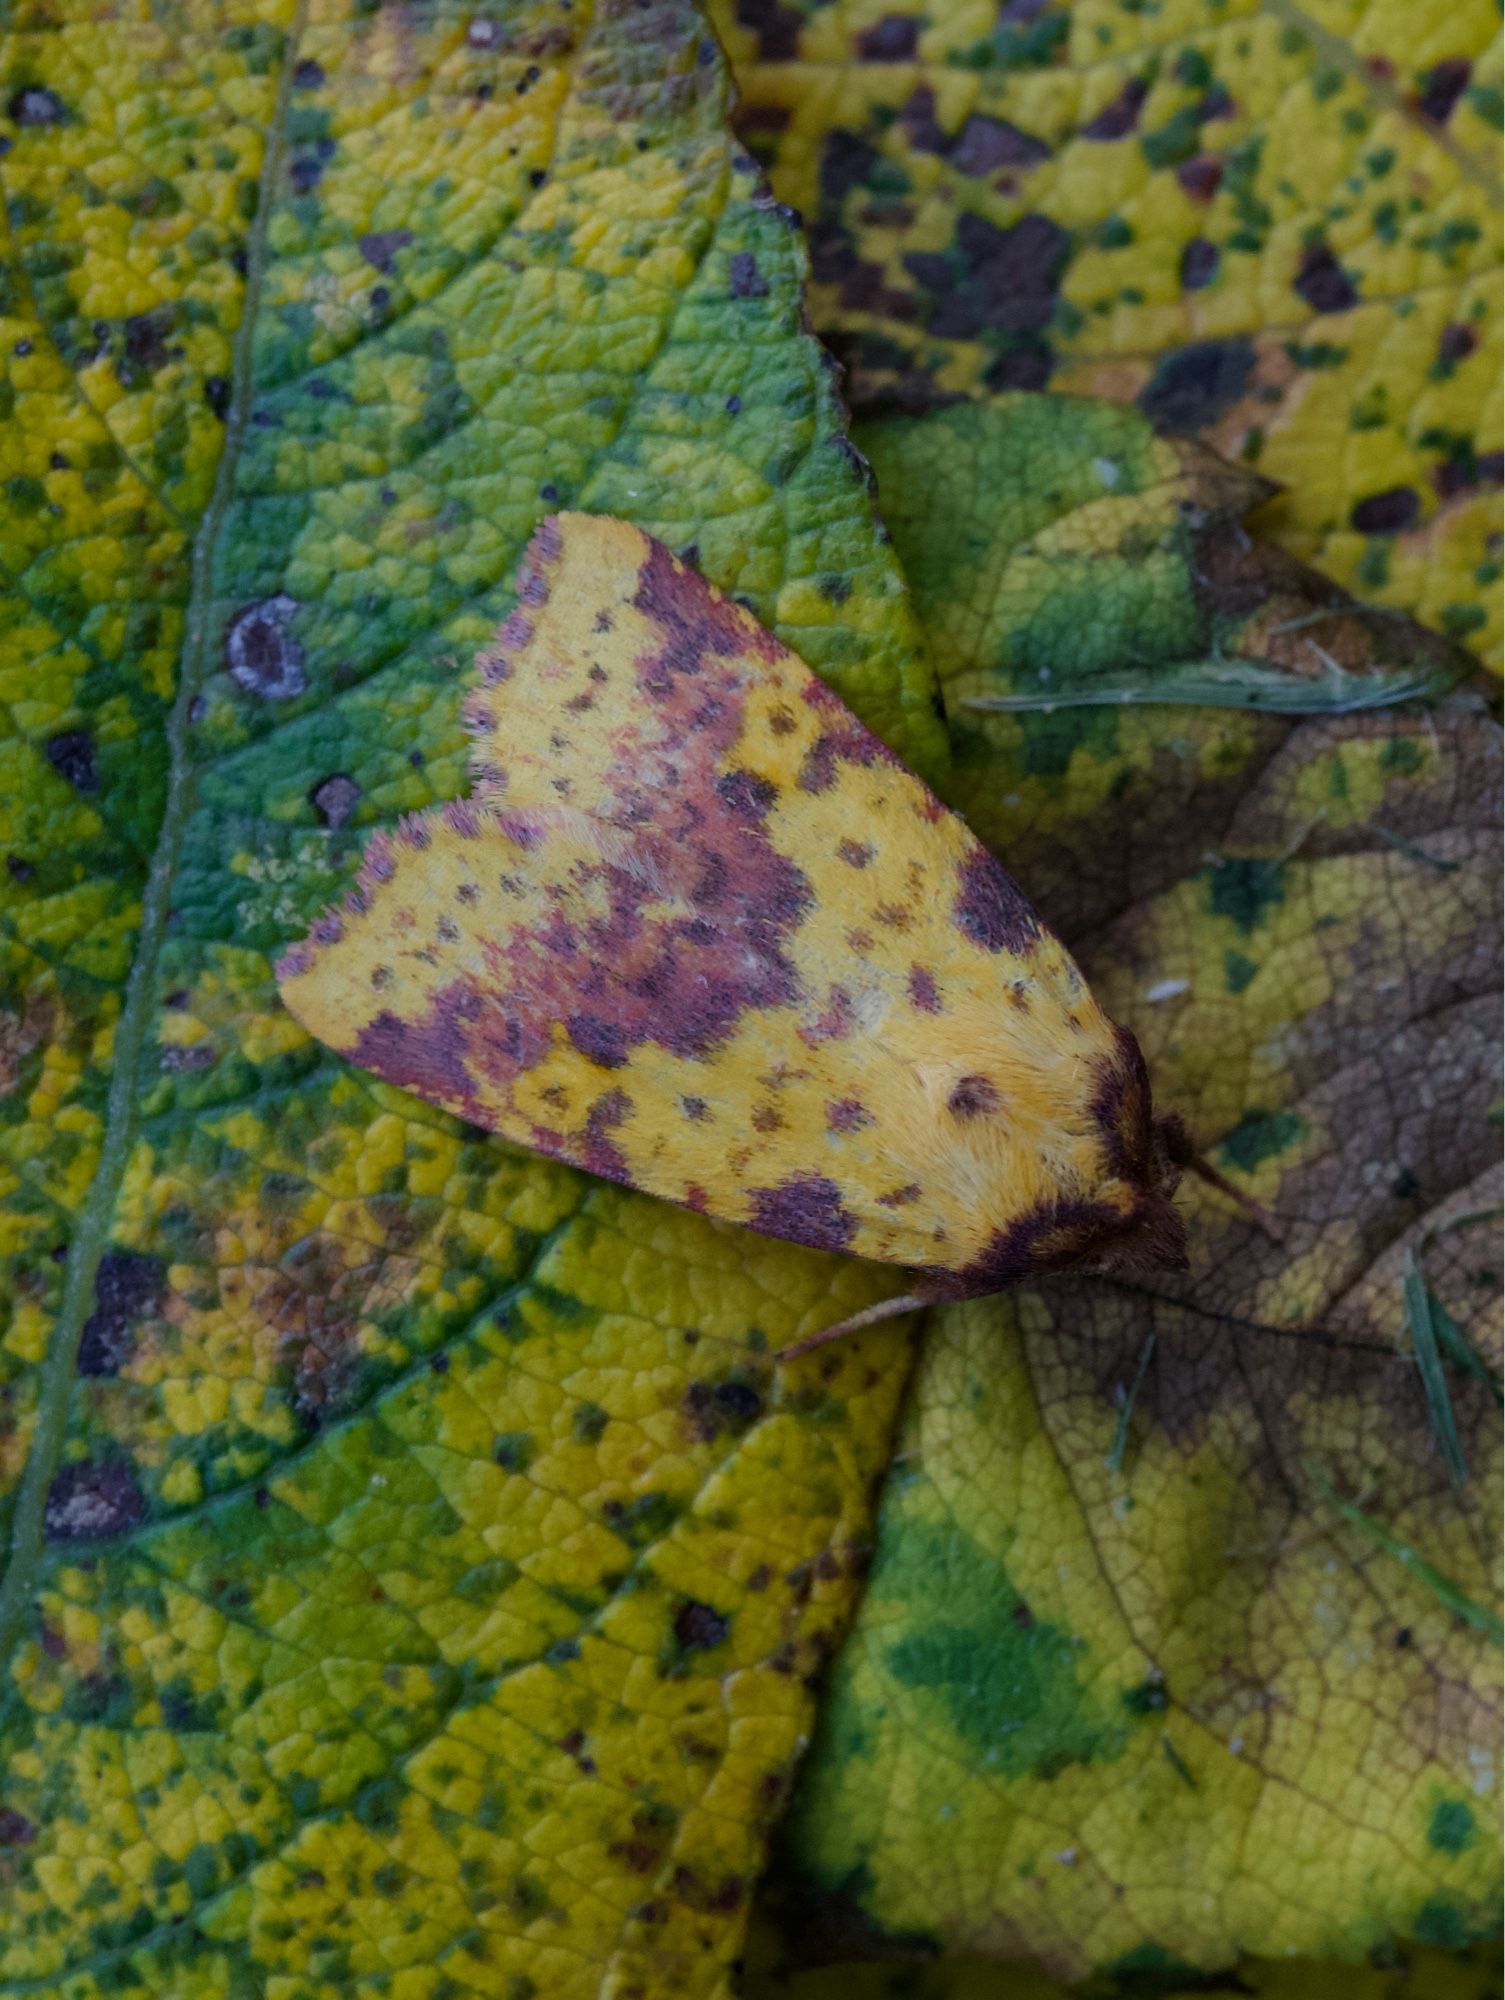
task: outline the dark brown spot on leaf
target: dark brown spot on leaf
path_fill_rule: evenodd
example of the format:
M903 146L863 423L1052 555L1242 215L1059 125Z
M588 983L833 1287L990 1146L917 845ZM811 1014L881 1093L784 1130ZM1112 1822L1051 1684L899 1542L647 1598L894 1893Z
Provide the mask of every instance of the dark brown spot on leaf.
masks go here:
M751 252L739 251L731 254L728 268L730 296L734 298L759 298L767 296L769 287L759 268L755 255Z
M354 779L343 773L335 773L320 781L310 792L310 801L330 830L339 830L348 823L361 796L361 789Z
M95 1275L95 1308L83 1327L77 1358L78 1373L88 1377L114 1376L134 1349L136 1321L157 1311L166 1290L166 1270L161 1258L112 1247L103 1253Z
M1420 506L1419 496L1413 488L1401 486L1365 498L1354 505L1350 516L1352 526L1361 533L1376 534L1402 532L1414 526L1419 516Z
M959 219L952 251L916 252L905 255L905 267L933 298L926 325L931 333L945 338L973 338L985 332L1029 332L1045 327L1053 313L1060 274L1070 253L1070 237L1062 227L1044 215L1030 214L1007 230L970 211Z
M358 248L363 260L384 274L391 274L397 253L412 243L414 234L409 230L400 228L386 231L364 234L358 240Z
M1329 246L1319 242L1305 250L1293 289L1318 313L1342 312L1355 305L1360 297L1357 289Z
M1223 171L1223 161L1216 155L1203 153L1182 162L1176 167L1176 177L1183 190L1191 199L1201 202L1209 202L1220 187Z
M728 1618L702 1602L688 1599L675 1615L673 1629L676 1642L683 1651L705 1650L721 1644L728 1635L731 1626Z
M1205 238L1197 237L1188 242L1183 251L1180 268L1180 277L1183 288L1187 290L1197 290L1205 287L1216 273L1220 259L1220 253L1216 245Z
M1474 329L1463 323L1453 322L1444 327L1438 342L1438 358L1440 362L1456 364L1474 351L1477 346L1477 335Z
M97 1463L84 1462L63 1467L53 1479L44 1511L44 1526L47 1539L54 1542L100 1539L125 1533L145 1520L146 1504L131 1467L122 1460Z
M947 156L952 167L968 176L983 177L1007 166L1027 167L1050 157L1050 148L1037 138L1009 122L981 114L974 114L967 119Z
M7 114L17 124L23 127L44 127L61 123L65 115L65 108L61 99L50 89L37 85L29 85L16 90L7 101Z
M47 740L44 747L48 759L61 776L80 794L95 794L99 789L99 782L94 763L93 739L87 731L73 730L58 733Z
M1161 357L1152 377L1138 398L1143 413L1158 427L1175 431L1195 431L1213 422L1240 398L1254 370L1256 358L1252 342L1236 338L1223 341L1195 342Z
M869 62L894 62L908 60L914 56L917 46L920 24L915 16L890 13L857 37L856 47L859 60Z
M1471 62L1463 56L1438 61L1426 75L1423 86L1415 101L1417 108L1423 116L1436 123L1445 123L1450 117L1471 76Z
M786 61L797 54L799 36L805 17L797 8L783 5L780 0L737 0L736 17L739 24L751 30L757 36L759 57L765 61Z
M1103 142L1121 139L1136 129L1149 86L1143 79L1131 78L1124 84L1118 95L1081 128L1080 136L1084 139Z

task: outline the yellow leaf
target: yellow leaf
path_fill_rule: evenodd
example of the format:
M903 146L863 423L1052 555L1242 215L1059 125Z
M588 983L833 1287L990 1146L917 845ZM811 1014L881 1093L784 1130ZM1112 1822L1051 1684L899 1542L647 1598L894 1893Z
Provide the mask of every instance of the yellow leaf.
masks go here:
M1163 428L1197 433L1281 483L1262 520L1284 545L1372 599L1412 611L1499 662L1501 420L1500 208L1501 30L1494 0L1169 0L1152 8L1095 0L998 11L966 3L927 12L885 0L715 0L711 12L738 70L743 134L812 229L815 322L849 366L856 402L1047 386L1134 399Z

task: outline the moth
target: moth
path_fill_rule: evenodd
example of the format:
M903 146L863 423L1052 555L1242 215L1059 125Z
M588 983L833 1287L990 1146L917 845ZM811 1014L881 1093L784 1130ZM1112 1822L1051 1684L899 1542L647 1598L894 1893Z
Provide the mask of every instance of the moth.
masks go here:
M372 835L355 886L276 967L283 1000L309 1033L355 1063L513 1141L621 1183L773 1236L903 1267L914 1281L904 1294L825 1330L790 1353L921 1303L980 1295L1070 1267L1127 1274L1183 1265L1183 1229L1171 1199L1190 1150L1176 1118L1156 1119L1140 1048L1095 1002L1070 955L975 836L798 657L655 539L620 519L563 513L544 521L523 559L515 608L482 656L462 714L474 741L471 796Z

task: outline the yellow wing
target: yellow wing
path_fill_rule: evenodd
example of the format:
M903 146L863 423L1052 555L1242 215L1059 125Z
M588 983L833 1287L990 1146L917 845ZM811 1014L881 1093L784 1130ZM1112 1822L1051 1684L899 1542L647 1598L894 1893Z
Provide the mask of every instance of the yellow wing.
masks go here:
M354 1061L509 1138L652 1193L777 1236L943 1274L952 1290L992 1290L1030 1273L1084 1260L1173 1261L1181 1242L1137 1046L1099 1010L1068 955L979 842L793 654L651 538L620 520L563 514L540 527L520 573L520 603L480 662L482 685L465 704L476 745L473 797L372 837L355 892L278 966L284 1000L309 1031Z

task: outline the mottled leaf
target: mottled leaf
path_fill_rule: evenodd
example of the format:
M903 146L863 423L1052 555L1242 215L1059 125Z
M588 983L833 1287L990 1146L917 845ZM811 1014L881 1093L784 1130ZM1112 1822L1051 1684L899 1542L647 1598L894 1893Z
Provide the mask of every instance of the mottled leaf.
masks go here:
M805 1947L954 1951L1030 1961L1064 1977L1223 1968L1242 1955L1354 1958L1397 1934L1451 1946L1499 1921L1499 1371L1498 733L1465 694L1439 706L1298 719L1191 707L963 713L955 786L977 825L1023 867L1110 1005L1142 1038L1160 1101L1180 1109L1217 1170L1268 1213L1265 1226L1213 1186L1185 1185L1191 1268L1183 1279L1062 1282L937 1314L883 1510L874 1572L835 1677L792 1818L793 1934ZM1024 449L1051 406L1019 400L869 428L881 491L951 698L982 681L1017 686L1044 647L1069 685L1129 635L1171 669L1219 628L1233 652L1291 672L1277 613L1303 596L1356 676L1370 622L1290 566L1261 580L1257 551L1240 558L1255 597L1225 596L1239 474L1210 518L1176 528L1188 481L1221 475L1111 406L1062 414L1055 457ZM1410 1259L1482 1365L1442 1364L1467 1480L1456 1486L1407 1320ZM1108 511L1089 482L1099 458L1126 468ZM1144 531L1138 560L1123 559L1133 517Z
M513 603L510 578L536 521L562 503L639 518L747 601L917 765L943 760L929 671L816 345L799 328L804 246L725 136L722 63L685 5L247 5L53 10L22 3L8 13L0 167L5 194L1 667L8 722L0 774L0 1155L8 1326L0 1346L0 1444L10 1560L0 1595L0 1991L33 1994L708 1994L721 1990L763 1838L810 1723L809 1683L849 1605L904 1358L891 1335L785 1379L772 1350L877 1295L875 1274L674 1213L508 1149L329 1058L278 1005L270 961L348 874L367 832L464 787L460 701L472 655Z
M816 323L849 364L858 399L1050 387L1132 398L1162 427L1199 434L1282 483L1263 520L1286 546L1377 601L1404 607L1497 660L1499 643L1501 17L1492 0L1050 0L926 10L889 0L715 0L712 13L738 68L742 132L811 227Z

